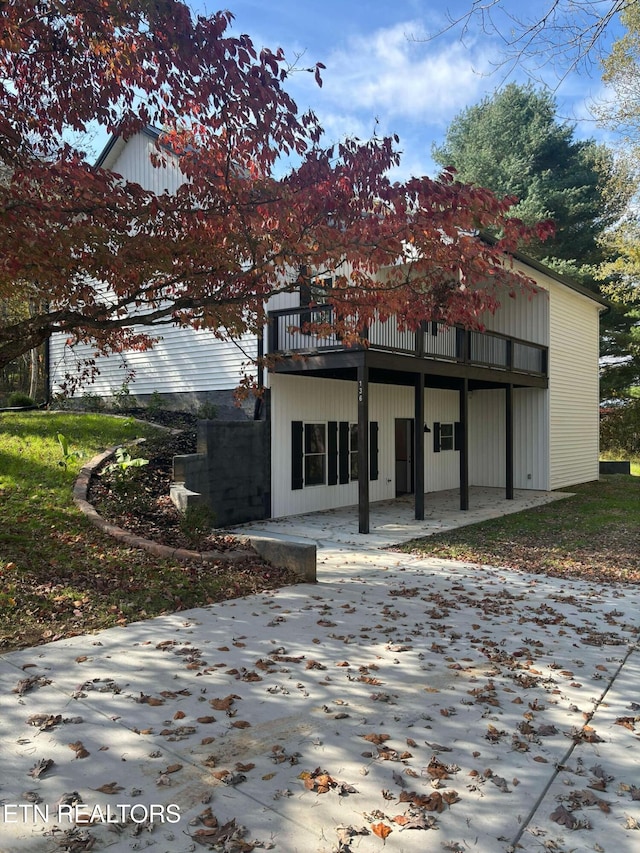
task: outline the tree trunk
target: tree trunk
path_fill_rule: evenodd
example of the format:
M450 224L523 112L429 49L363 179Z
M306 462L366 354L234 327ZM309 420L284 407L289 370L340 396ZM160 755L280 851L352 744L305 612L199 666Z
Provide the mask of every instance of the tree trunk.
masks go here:
M37 348L30 349L30 374L29 395L34 401L36 398L38 389L39 369L39 354Z

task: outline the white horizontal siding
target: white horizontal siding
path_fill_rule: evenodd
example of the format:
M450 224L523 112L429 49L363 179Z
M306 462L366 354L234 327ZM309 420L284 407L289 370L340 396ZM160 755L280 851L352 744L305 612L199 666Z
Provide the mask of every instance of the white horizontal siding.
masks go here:
M550 435L550 489L557 489L598 479L599 473L599 377L598 368L599 346L599 305L588 298L552 282L551 288L549 385L550 399L549 431Z
M84 386L79 391L108 396L120 389L129 368L136 373L128 387L132 394L197 392L201 391L232 390L240 383L244 368L253 374L256 368L244 367L250 357L255 358L257 351L257 339L250 335L239 342L241 349L232 342L217 340L211 331L169 327L163 330L162 339L150 350L142 352L134 351L99 359L95 362L100 372L95 382ZM55 335L51 341L51 385L53 393L58 393L66 371L75 374L78 359L92 357L93 348L85 346L65 347L65 335Z
M81 391L107 396L120 389L130 369L134 371L134 377L128 386L132 394L201 392L235 389L247 370L253 375L256 369L247 363L257 355L257 338L248 335L237 343L220 340L210 331L170 326L157 329L134 326L134 330L160 338L153 348L143 352L133 351L96 359L99 374L95 383L82 385ZM176 190L184 180L175 157L157 148L155 139L142 132L125 142L118 140L108 153L102 166L158 195ZM77 361L93 357L94 348L89 346L65 347L66 335L55 335L51 341L51 388L53 393L59 393L66 372L76 375ZM165 165L154 166L151 159L155 153ZM133 320L136 312L133 308L130 314Z

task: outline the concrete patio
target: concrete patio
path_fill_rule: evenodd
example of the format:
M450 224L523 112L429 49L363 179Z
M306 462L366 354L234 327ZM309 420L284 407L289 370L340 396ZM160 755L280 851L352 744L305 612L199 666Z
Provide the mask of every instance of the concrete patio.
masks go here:
M272 849L286 853L371 853L558 851L635 852L640 839L640 666L637 588L569 581L382 550L389 543L418 534L408 501L406 518L380 504L372 509L372 535L359 536L356 516L346 511L260 524L262 535L289 537L318 544L318 584L303 584L4 655L0 660L0 849L5 853L151 850L155 853ZM480 506L481 495L472 495L472 513L496 513L499 499ZM448 517L442 510L422 525L454 524L454 505Z
M470 509L460 510L458 489L425 494L425 520L416 520L414 516L414 495L407 495L391 500L377 502L370 504L370 534L358 533L358 506L353 506L250 523L236 527L238 533L246 535L256 534L283 538L290 541L313 542L322 548L322 542L383 548L422 536L426 536L528 509L568 497L571 493L528 490L514 490L514 499L506 500L504 489L473 486L469 489Z

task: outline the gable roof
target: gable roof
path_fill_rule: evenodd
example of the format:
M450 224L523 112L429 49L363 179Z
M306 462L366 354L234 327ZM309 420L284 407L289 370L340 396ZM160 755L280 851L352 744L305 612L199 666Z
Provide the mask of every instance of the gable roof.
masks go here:
M94 163L94 168L109 168L109 161L114 161L124 148L128 140L118 133L114 133L111 137ZM149 125L147 125L138 132L155 141L160 137L162 131Z
M559 272L537 260L520 251L509 252L511 257L523 264L543 274L562 285L600 304L603 311L608 311L611 307L609 302L598 294L575 281L568 276ZM487 233L481 235L484 241L494 244L498 239Z
M566 275L561 273L520 251L509 253L514 259L543 274L562 285L600 304L604 313L611 309L610 303L598 294L581 285ZM94 168L109 168L109 161L114 162L127 144L127 140L115 132L105 146L94 164ZM146 125L140 132L154 141L158 140L163 131L150 125ZM495 244L498 239L487 233L480 235L486 242Z

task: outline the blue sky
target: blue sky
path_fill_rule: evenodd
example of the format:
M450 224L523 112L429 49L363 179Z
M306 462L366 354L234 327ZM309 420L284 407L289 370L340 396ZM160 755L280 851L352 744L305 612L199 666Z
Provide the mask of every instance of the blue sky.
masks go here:
M426 174L434 175L437 170L431 158L432 144L441 142L447 127L457 113L495 91L504 81L504 72L494 68L501 55L501 45L495 37L483 32L478 22L470 28L462 42L460 28L430 39L447 25L449 13L454 16L470 7L472 0L284 0L230 0L227 7L235 16L232 33L249 33L257 47L283 48L288 58L305 67L320 61L326 65L323 88L316 87L311 74L301 72L290 77L288 88L302 110L313 107L326 131L327 143L351 135L363 137L398 133L403 154L402 164L395 178ZM591 72L570 73L560 84L550 62L538 71L540 76L555 91L560 117L576 124L576 138L607 138L591 117L590 104L604 95L597 67ZM503 5L517 14L533 17L538 10L548 8L550 0L504 0ZM193 10L207 12L224 6L208 0L191 0ZM527 78L520 68L507 79L524 82Z

